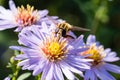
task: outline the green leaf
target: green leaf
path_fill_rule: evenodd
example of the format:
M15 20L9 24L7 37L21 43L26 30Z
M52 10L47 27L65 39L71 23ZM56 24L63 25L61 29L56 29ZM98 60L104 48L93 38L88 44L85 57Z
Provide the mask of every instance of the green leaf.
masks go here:
M30 76L32 74L29 72L25 73L23 73L23 74L19 76L17 80L24 80Z

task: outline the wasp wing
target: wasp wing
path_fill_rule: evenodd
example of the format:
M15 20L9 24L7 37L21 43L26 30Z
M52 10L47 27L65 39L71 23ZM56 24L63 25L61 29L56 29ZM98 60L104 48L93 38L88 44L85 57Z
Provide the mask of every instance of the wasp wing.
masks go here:
M80 27L74 26L72 26L71 29L73 31L90 31L90 29Z

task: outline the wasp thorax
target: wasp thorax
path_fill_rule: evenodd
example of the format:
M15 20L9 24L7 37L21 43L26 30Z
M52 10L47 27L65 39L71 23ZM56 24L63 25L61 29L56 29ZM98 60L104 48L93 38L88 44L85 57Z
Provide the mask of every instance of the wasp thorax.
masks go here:
M70 30L72 27L71 25L65 22L60 23L58 24L58 28L65 30L66 30L66 32Z
M39 16L37 10L34 10L34 9L33 5L32 7L29 5L27 5L26 9L24 6L18 7L18 14L16 16L16 22L23 27L32 25L33 24L38 20Z
M48 59L53 62L60 60L63 60L61 59L65 58L65 54L67 53L66 44L67 44L66 40L57 41L59 40L56 38L54 39L49 40L46 42L44 42L45 47L42 48L42 49L44 53L47 58Z

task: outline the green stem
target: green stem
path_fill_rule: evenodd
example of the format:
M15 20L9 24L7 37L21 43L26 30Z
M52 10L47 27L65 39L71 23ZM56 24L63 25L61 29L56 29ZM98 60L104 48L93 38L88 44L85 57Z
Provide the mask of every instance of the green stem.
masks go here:
M39 75L35 77L35 80L41 80L41 74L39 74Z
M18 74L20 70L20 67L18 66L17 65L15 70L14 68L14 73L12 79L13 80L17 80Z

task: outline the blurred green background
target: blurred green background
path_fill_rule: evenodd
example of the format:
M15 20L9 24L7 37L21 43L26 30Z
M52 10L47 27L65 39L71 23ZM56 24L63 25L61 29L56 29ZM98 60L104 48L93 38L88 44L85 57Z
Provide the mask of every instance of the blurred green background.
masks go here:
M40 10L47 9L49 10L49 15L54 16L58 16L63 19L70 23L70 24L82 27L91 29L91 31L82 33L80 32L75 32L76 35L84 34L85 35L85 39L89 34L93 34L96 35L98 41L106 47L104 48L110 48L118 53L118 56L120 56L120 0L14 0L16 6L20 6L22 5L26 6L26 4L28 4L33 5L36 9ZM12 57L13 53L13 50L10 50L9 47L11 45L17 45L17 38L18 40L17 34L16 34L12 31L15 29L0 31L0 80L3 80L4 77L8 76L9 73L11 73L11 70L7 69L6 66L9 61L11 55ZM6 7L4 8L9 8L8 3L9 0L0 0L0 5ZM116 77L116 80L120 80L120 74L113 74L112 72L112 75ZM120 66L120 61L118 62L115 63ZM26 80L30 80L30 77L29 79Z

